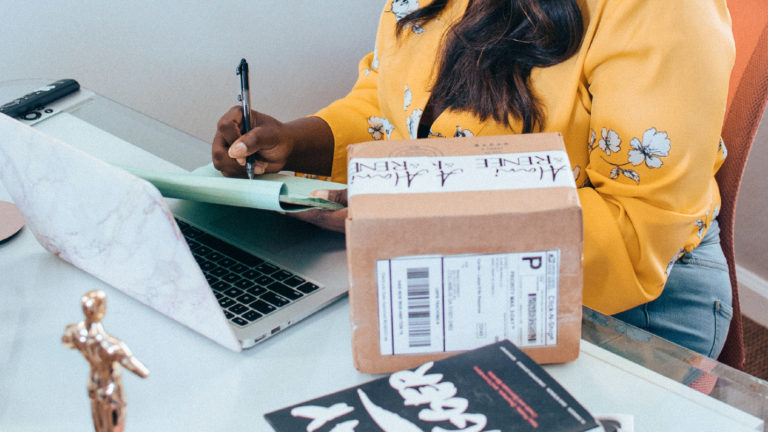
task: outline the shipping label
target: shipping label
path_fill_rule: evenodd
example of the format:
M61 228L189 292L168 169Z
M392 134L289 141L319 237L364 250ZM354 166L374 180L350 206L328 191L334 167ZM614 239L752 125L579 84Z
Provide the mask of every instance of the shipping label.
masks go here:
M472 349L506 339L521 347L556 345L557 341L557 315L560 254L558 250L498 254L439 256L433 255L402 257L377 261L380 348L382 355L432 353Z

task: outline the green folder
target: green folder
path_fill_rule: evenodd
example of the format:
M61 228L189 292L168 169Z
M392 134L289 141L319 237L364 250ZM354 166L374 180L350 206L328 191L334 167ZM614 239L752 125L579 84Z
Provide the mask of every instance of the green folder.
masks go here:
M346 189L344 184L277 173L258 176L254 180L225 177L209 163L191 172L163 172L123 166L126 171L153 184L165 197L236 206L286 212L296 212L314 209L335 210L343 208L341 204L309 196L312 191L320 189Z

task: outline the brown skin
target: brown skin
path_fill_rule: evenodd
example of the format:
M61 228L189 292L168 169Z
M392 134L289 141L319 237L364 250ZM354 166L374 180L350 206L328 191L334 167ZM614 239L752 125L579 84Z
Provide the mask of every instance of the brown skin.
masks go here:
M334 139L329 125L319 117L306 117L283 123L268 115L251 110L252 129L246 134L241 134L243 118L241 106L234 106L219 119L212 145L212 159L214 167L228 177L247 177L244 168L246 156L255 153L254 174L262 174L286 170L326 176L330 175L334 148ZM291 214L296 218L330 230L344 232L344 222L347 212L346 208L338 211L314 210ZM312 192L313 196L341 203L346 206L346 191L319 190Z
M346 207L337 211L319 210L311 210L289 214L295 218L313 224L328 230L345 233L345 222L347 214L347 189L337 190L327 190L317 190L310 193L314 197L324 199L331 201L338 202Z

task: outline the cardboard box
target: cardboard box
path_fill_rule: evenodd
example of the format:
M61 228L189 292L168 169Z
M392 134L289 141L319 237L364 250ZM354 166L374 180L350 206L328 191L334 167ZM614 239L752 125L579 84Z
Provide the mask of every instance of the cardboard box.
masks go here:
M363 373L381 373L401 370L508 338L539 363L569 362L578 356L581 331L582 291L582 214L572 172L560 133L503 136L368 142L348 147L349 210L346 225L350 307L354 364Z

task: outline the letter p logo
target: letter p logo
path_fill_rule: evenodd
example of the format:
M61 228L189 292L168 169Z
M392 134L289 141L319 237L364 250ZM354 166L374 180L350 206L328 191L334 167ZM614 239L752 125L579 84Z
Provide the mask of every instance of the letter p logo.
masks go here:
M524 261L528 261L531 268L534 269L538 269L541 267L542 263L542 257L540 256L528 256L523 258Z

